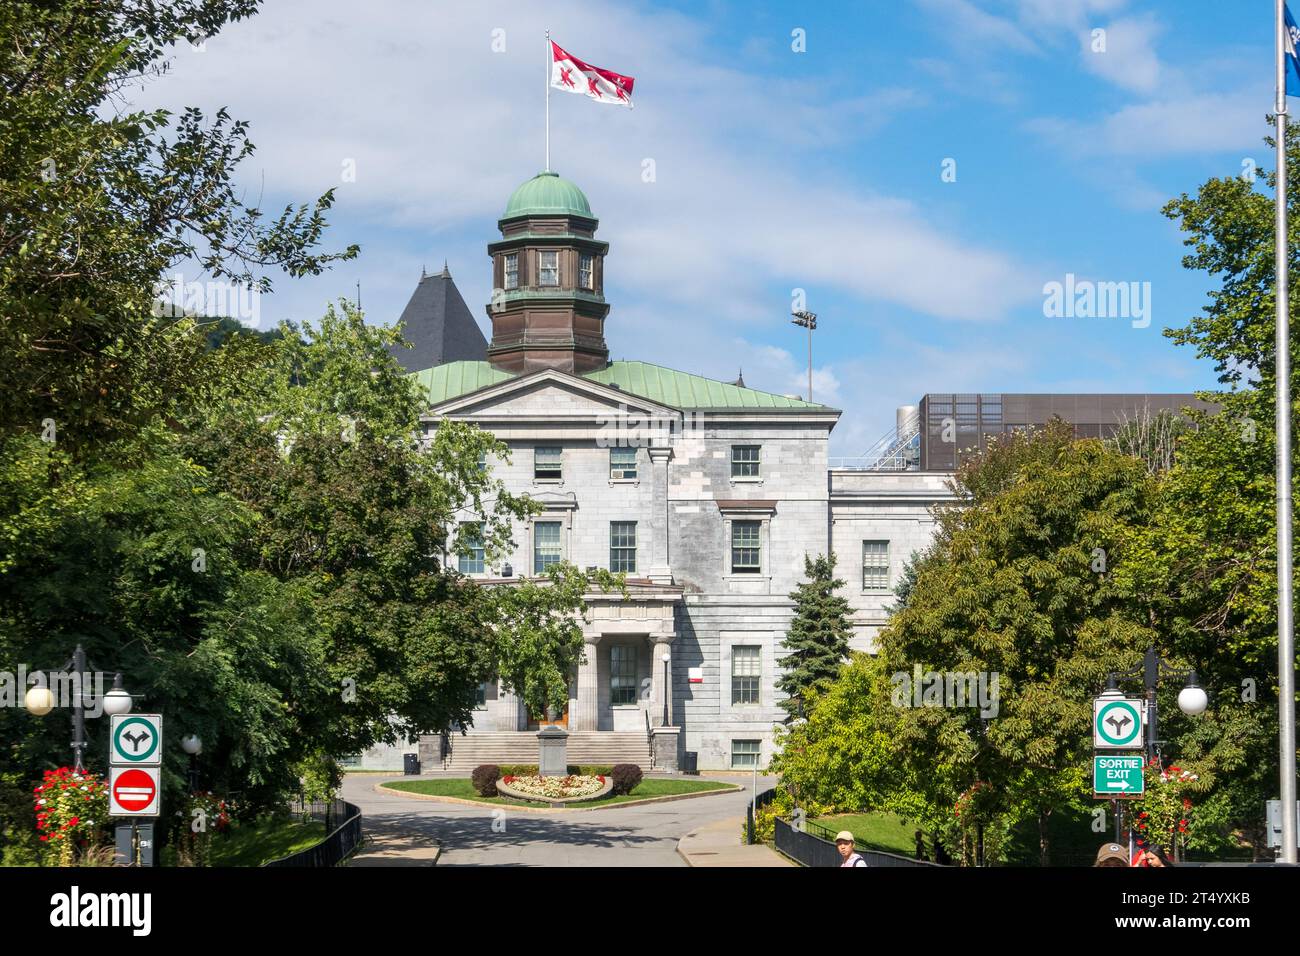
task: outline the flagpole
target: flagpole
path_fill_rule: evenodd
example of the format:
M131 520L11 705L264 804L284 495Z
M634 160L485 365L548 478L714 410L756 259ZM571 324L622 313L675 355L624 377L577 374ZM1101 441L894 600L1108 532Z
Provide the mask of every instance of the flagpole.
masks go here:
M1293 608L1293 553L1291 456L1289 318L1289 242L1287 230L1286 77L1286 35L1285 0L1276 0L1276 121L1275 258L1276 298L1275 307L1276 391L1275 402L1278 589L1279 739L1280 757L1281 863L1297 863L1296 798L1295 673Z
M544 171L550 172L549 157L550 153L549 144L549 100L550 80L552 69L552 60L551 45L549 29L545 33L546 42L545 93L546 97L545 122L546 129L545 140L545 162Z

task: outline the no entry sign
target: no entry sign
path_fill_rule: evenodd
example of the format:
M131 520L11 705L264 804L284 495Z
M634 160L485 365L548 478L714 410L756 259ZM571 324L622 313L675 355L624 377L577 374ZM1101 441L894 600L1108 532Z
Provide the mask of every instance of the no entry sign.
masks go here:
M110 773L109 815L114 816L158 816L160 783L160 767L111 767Z

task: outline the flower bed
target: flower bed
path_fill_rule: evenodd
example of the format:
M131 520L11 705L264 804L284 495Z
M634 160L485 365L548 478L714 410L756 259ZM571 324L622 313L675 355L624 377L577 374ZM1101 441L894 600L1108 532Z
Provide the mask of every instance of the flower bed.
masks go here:
M108 783L96 774L62 767L56 770L45 770L42 784L34 789L35 818L44 865L70 866L76 864L84 855L98 848L107 827Z
M612 788L612 780L603 776L578 775L524 776L505 775L497 784L497 790L501 795L523 799L559 803L576 800L593 799L607 794Z

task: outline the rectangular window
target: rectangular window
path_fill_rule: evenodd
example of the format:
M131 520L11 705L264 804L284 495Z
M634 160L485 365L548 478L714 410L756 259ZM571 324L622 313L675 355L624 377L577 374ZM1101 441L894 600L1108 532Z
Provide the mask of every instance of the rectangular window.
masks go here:
M476 699L475 706L478 708L485 708L488 697L488 691L490 683L495 683L486 681L480 683L476 690Z
M610 522L610 572L636 572L636 522Z
M562 480L562 449L557 446L540 446L535 448L535 459L534 476L535 480Z
M637 479L637 451L636 447L628 448L611 447L610 452L610 479Z
M761 675L761 648L757 646L732 646L732 704L759 704L759 683Z
M588 254L580 254L579 261L579 284L581 289L588 290L594 290L593 277L593 257Z
M542 574L552 565L559 563L562 559L561 538L561 530L562 526L560 522L537 522L533 525L534 533L534 574Z
M539 251L539 285L543 287L559 287L559 278L558 251Z
M889 541L863 541L863 590L886 591L889 587Z
M636 645L611 645L610 650L610 700L612 705L636 704L637 700L637 668L638 660Z
M458 561L459 571L464 574L472 574L483 573L485 569L485 551L481 536L481 526L477 523L462 523L459 528L461 539L470 549L469 554L458 554Z
M751 769L759 765L761 746L761 740L732 740L732 769Z
M479 456L477 464L477 468L480 473L485 473L488 471L487 458L487 453L483 452Z
M517 253L505 255L504 262L504 289L511 290L517 289L519 284L518 277L518 266L519 258Z
M732 553L731 568L732 574L755 573L761 573L761 521L733 521L731 547Z
M761 446L755 445L734 445L732 449L731 472L732 478L760 478L759 459Z

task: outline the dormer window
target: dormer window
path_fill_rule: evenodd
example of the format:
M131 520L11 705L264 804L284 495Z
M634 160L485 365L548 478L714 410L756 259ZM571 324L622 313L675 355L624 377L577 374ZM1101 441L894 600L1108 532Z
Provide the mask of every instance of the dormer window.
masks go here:
M554 250L545 250L539 252L539 286L544 287L559 287L559 266L558 262L559 252Z
M504 256L504 288L507 290L513 290L518 288L518 262L519 258L517 252Z
M583 253L579 257L579 284L581 289L588 290L594 290L594 274L593 269L594 263L594 259L592 255Z

